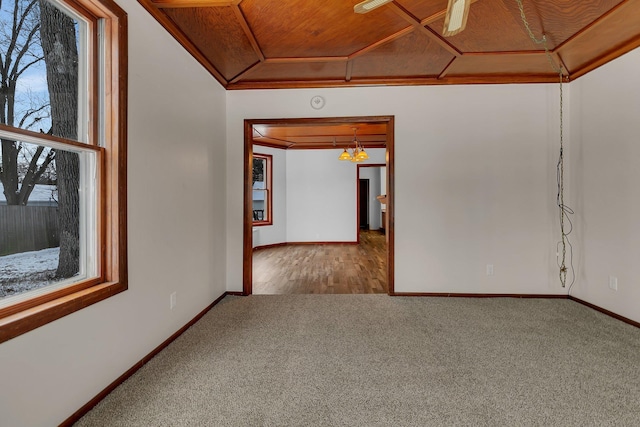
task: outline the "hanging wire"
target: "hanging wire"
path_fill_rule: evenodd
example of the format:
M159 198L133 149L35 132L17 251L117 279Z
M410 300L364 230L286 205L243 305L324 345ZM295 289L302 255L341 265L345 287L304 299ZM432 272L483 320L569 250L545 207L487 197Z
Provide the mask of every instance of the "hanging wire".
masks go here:
M560 125L560 139L559 156L557 164L557 204L559 211L561 238L557 245L556 253L559 270L559 276L562 287L566 286L568 273L567 262L567 256L568 255L571 272L571 282L569 286L569 292L575 281L575 270L573 264L573 247L570 241L569 236L573 229L573 224L570 217L575 212L571 208L564 203L564 142L563 137L564 133L563 124L563 89L564 75L561 63L556 64L548 47L546 35L544 33L541 39L536 38L527 20L522 0L516 0L520 11L521 18L531 40L536 44L543 45L546 56L552 68L559 76L560 109L559 113Z
M560 80L562 84L563 78L563 74L561 65L556 64L552 57L551 53L548 48L547 39L545 34L543 34L541 39L537 39L531 29L528 21L526 17L522 0L516 0L518 4L520 12L521 18L530 38L534 43L539 45L543 45L546 55L553 70L560 75Z

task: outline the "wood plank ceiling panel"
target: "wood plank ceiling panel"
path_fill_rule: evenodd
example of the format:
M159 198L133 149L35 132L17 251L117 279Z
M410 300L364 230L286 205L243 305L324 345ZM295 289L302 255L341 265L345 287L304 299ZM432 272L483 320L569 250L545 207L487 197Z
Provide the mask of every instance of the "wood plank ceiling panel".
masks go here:
M448 0L395 0L399 4L405 9L412 13L415 16L422 21L436 14L446 10L448 2Z
M309 126L305 124L292 125L286 126L270 126L266 125L256 126L254 128L263 135L276 138L284 138L284 139L304 136L305 137L313 137L332 138L336 136L341 137L346 136L349 141L353 138L355 127L358 138L369 136L380 136L384 137L386 134L386 128L384 124L376 123L349 123L345 124L333 124Z
M365 15L353 13L353 5L357 2L340 0L324 0L320 2L313 2L306 0L242 0L240 7L266 58L298 57L305 58L317 56L323 57L332 56L347 56L396 32L408 26L405 21L386 8L378 8Z
M318 2L303 0L137 0L227 89L290 88L366 85L399 85L534 82L555 81L554 73L543 54L543 46L532 43L523 25L516 0L473 0L466 29L456 36L445 38L441 36L447 0L397 0L364 14L354 13L353 6L361 0L325 0ZM523 0L526 16L536 37L546 34L555 60L563 62L572 80L640 45L640 0Z
M253 139L253 144L289 149L326 149L351 147L353 140L353 128L357 129L357 139L366 148L382 148L386 146L386 129L384 124L372 123L343 123L345 124L315 125L304 124L283 126L284 125L264 125L254 126Z
M451 61L455 57L422 32L414 31L382 45L364 54L353 58L352 79L367 77L385 78L391 76L424 76L437 77Z
M558 75L552 68L544 52L540 53L491 55L481 54L466 54L454 61L447 71L446 76L449 78L453 77L482 75L486 76L497 75L505 76L512 75L548 76L552 79L559 79Z
M601 16L620 4L622 0L565 0L561 1L555 0L536 0L535 5L537 10L537 14L544 25L544 31L547 35L549 43L549 48L555 48L583 29L591 24ZM636 22L636 26L640 26L640 22Z
M535 45L527 34L519 13L515 14L513 8L507 7L503 0L480 0L471 6L469 16L465 30L454 36L446 39L463 53L470 52L508 52L536 50L541 48ZM444 18L440 18L428 26L440 34L444 24ZM506 0L514 4L516 0ZM516 4L515 11L519 10Z
M344 81L346 73L346 59L342 61L318 62L314 61L304 62L280 62L276 61L272 62L268 60L255 67L242 76L242 82L279 81L322 80L326 79Z
M611 11L607 16L590 26L574 38L570 40L557 50L570 71L576 72L580 75L618 56L624 52L640 46L640 0L627 0Z
M268 137L254 136L253 140L253 144L263 146L284 149L298 150L319 149L333 149L354 148L353 139L340 139L336 136L336 142L333 146L333 137L319 138L315 141L310 138L298 138L292 141L284 140ZM386 148L386 142L371 140L371 138L362 138L358 137L359 144L366 149L377 148Z
M187 7L191 8L196 7L208 7L231 6L236 5L240 0L153 0L153 3L159 8L181 8Z
M162 9L181 29L193 42L196 46L214 66L228 81L260 60L238 21L232 7L201 7L199 8L168 8Z

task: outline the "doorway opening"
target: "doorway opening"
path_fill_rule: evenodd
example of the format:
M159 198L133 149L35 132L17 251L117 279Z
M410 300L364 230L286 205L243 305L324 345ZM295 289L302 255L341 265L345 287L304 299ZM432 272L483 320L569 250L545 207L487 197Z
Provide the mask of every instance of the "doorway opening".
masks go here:
M369 207L370 181L369 179L365 179L359 178L358 200L359 224L359 230L369 230L369 214L370 216Z
M260 153L262 147L268 147L289 150L292 158L302 154L296 150L332 149L331 153L316 152L326 157L336 153L335 160L337 165L339 151L350 146L353 136L353 127L358 128L358 140L369 149L375 147L384 148L376 165L358 164L356 176L360 174L360 167L380 167L384 168L385 197L386 225L377 226L375 233L382 236L382 245L378 245L378 255L383 261L384 292L394 295L394 245L393 212L394 156L394 116L367 116L359 117L281 119L247 119L244 123L244 202L243 225L243 295L253 294L253 266L254 238L256 231L268 234L267 228L255 227L253 216L254 193L253 170L254 149ZM361 240L361 232L370 233L373 219L370 208L360 231L360 218L353 218L361 213L357 207L356 214L345 222L350 223L355 219L356 235L352 242L328 240L324 242L311 239L307 241L282 241L264 246L286 248L325 245L327 249L339 246L358 245L363 240L370 242L369 235ZM376 128L377 138L383 138L383 142L367 141L367 129ZM359 178L356 187L356 204L361 205L359 197L366 190L361 191ZM302 127L307 136L298 140L292 137ZM340 136L340 127L348 127L350 135L345 139ZM368 198L380 196L372 193L371 180L368 178ZM277 228L279 219L278 215L274 214L272 227ZM322 268L320 263L311 268ZM350 167L346 162L341 166ZM288 213L291 206L287 205Z
M386 214L387 172L386 164L361 164L357 166L357 173L356 177L358 185L357 204L359 237L361 237L363 231L379 232L384 235L387 227L386 222Z

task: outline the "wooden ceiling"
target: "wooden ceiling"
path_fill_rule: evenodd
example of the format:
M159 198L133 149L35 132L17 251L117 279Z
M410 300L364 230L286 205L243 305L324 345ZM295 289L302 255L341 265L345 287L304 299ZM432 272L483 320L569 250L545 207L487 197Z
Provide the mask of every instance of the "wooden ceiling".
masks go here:
M559 78L547 59L543 46L532 43L523 24L516 0L474 0L465 30L450 38L441 37L447 0L395 0L366 14L355 14L352 8L359 0L138 0L226 89L290 88L377 85L399 85L556 82ZM546 34L553 59L562 65L570 81L640 45L640 0L523 0L527 19L536 37Z
M320 149L343 148L354 148L354 132L360 144L366 148L386 148L387 136L387 122L374 122L346 121L339 123L331 122L298 120L287 123L275 121L258 124L253 126L253 143L257 145L286 149Z

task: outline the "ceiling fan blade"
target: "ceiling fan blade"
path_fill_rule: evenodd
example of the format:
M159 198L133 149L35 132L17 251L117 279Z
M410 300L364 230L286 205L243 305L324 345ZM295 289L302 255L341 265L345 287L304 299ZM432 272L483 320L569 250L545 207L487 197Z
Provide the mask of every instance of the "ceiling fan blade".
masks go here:
M449 0L444 25L443 36L447 37L455 35L464 30L467 20L470 8L471 0Z
M362 14L366 13L374 9L392 1L393 0L366 0L360 3L359 3L354 6L354 12Z

